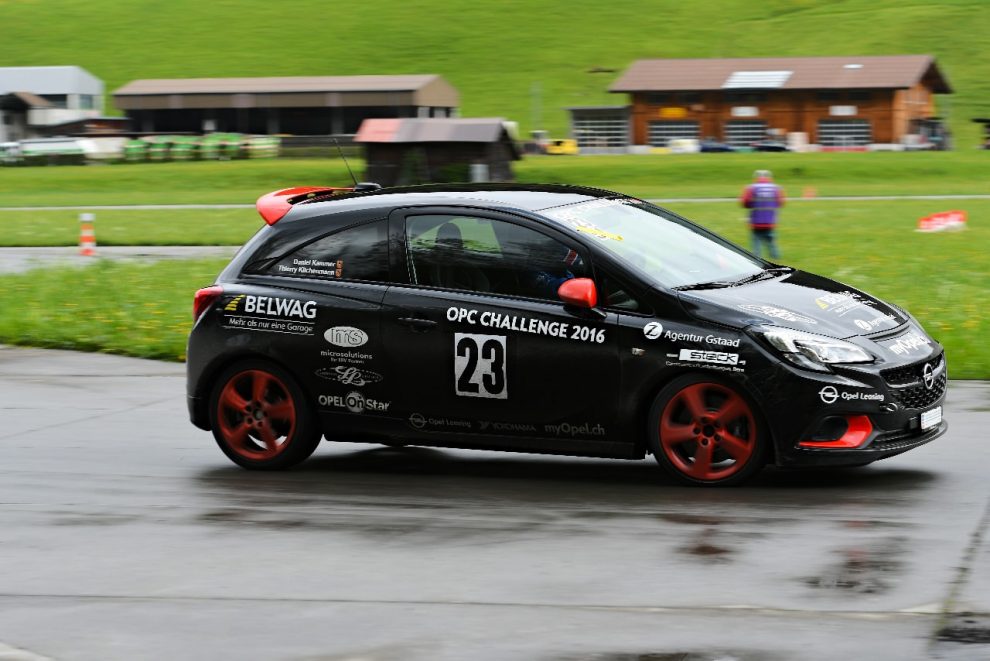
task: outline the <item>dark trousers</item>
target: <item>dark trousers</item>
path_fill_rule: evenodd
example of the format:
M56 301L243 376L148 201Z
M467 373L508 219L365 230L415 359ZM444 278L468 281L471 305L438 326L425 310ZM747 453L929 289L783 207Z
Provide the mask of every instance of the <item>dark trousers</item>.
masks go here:
M765 245L770 259L775 260L779 258L779 251L775 242L775 227L751 227L752 231L753 253L762 258L762 246Z

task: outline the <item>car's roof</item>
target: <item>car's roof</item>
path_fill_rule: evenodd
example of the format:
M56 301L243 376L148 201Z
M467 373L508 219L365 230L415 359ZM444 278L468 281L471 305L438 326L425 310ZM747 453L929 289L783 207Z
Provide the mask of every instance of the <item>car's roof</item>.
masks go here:
M606 190L587 187L553 184L486 184L436 184L417 186L386 188L374 191L340 195L327 199L296 204L290 217L297 218L369 208L392 208L412 206L474 206L534 212L550 208L603 198L626 197L620 194Z

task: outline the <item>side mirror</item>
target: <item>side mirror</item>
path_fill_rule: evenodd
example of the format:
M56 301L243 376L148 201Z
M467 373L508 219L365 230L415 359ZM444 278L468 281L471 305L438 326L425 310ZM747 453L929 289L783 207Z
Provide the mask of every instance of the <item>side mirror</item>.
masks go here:
M594 281L589 278L573 278L563 282L558 289L558 297L567 305L589 309L594 308L597 304L597 290Z

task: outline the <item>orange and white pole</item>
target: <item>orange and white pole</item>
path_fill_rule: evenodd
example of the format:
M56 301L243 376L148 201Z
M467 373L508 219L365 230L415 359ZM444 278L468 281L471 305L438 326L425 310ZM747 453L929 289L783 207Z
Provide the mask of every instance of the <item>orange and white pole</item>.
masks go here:
M81 256L94 256L96 253L96 244L94 224L95 218L95 214L91 213L82 213L79 215L80 229L80 234L79 251Z

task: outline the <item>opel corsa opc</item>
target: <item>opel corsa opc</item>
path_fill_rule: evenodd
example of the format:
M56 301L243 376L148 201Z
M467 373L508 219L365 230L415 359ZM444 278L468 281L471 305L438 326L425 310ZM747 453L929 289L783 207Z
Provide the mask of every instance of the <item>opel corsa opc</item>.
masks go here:
M770 463L785 467L862 465L921 446L946 432L942 412L947 376L943 349L902 309L830 279L763 261L698 225L642 200L588 187L502 185L436 186L368 190L296 188L265 195L257 203L266 225L242 248L213 284L196 293L188 355L188 405L193 424L212 433L225 455L244 468L281 469L307 459L321 439L639 459L650 454L677 479L695 485L739 484Z

